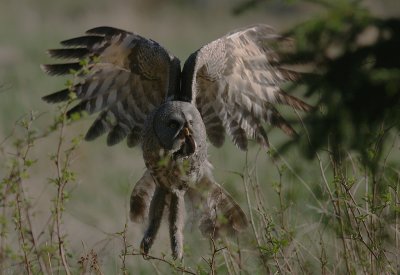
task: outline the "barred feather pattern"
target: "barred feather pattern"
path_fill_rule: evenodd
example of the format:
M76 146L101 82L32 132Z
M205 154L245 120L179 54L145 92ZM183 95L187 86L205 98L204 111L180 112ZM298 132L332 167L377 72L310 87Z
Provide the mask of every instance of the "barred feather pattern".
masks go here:
M175 58L157 43L132 33L109 27L99 27L86 31L87 35L62 41L63 49L53 49L48 51L49 55L54 58L74 60L70 63L42 65L43 70L50 75L56 75L75 74L75 86L43 97L47 101L53 103L69 100L70 94L74 93L80 102L66 114L70 116L75 113L85 112L90 114L102 111L86 134L86 140L92 140L108 131L107 144L112 146L127 137L128 146L134 146L140 142L140 133L147 115L154 109L162 103L169 89L176 87L178 83L171 83L170 74L171 70L180 70L179 63L173 62Z
M194 211L194 216L198 217L199 228L203 235L208 237L217 238L227 234L231 236L243 231L248 225L248 221L242 209L226 190L215 181L212 175L211 166L207 161L203 167L203 176L197 184L195 189L189 190L188 195L195 206L192 211Z
M225 233L236 233L245 229L248 223L244 212L231 196L214 180L207 157L206 134L211 143L218 147L223 145L226 134L240 150L247 150L249 139L254 139L262 146L269 147L268 137L264 128L266 123L277 127L292 137L297 133L276 109L276 105L287 105L300 111L309 111L311 106L281 89L283 82L300 80L302 75L280 63L280 54L271 46L290 43L288 39L278 35L267 25L256 25L234 31L202 47L188 58L181 72L179 60L156 42L133 33L110 27L100 27L89 30L82 36L62 41L63 48L48 50L49 55L66 63L42 65L42 69L51 76L73 74L74 80L70 87L43 97L46 102L55 103L76 99L77 104L67 112L67 117L79 113L99 113L85 135L85 140L92 140L107 133L107 145L115 145L126 138L128 146L142 145L144 161L148 169L133 189L130 202L130 218L136 222L149 221L140 248L144 254L148 253L157 235L165 209L168 205L170 239L173 257L181 259L183 255L183 232L185 217L185 199L191 201L194 214L204 236L218 237Z
M197 54L195 68L196 77L194 78L193 89L195 96L195 101L204 119L210 141L218 146L222 145L224 139L217 139L226 131L236 145L243 150L247 150L248 138L255 139L259 144L268 147L268 139L262 124L267 123L280 128L287 134L292 136L296 134L293 128L277 111L273 104L284 104L303 111L308 111L312 108L301 100L282 91L280 87L284 82L299 80L299 73L280 67L278 54L268 47L268 43L279 43L281 37L275 34L270 27L263 25L257 25L233 32L202 47Z

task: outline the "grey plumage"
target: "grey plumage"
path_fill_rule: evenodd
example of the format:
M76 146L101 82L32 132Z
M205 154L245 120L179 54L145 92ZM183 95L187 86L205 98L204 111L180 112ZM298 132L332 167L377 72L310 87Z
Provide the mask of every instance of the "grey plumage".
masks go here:
M148 226L141 244L142 251L147 254L154 241L167 205L169 206L169 228L173 258L183 257L183 231L185 216L185 200L198 206L200 229L204 235L217 237L223 232L236 233L247 228L247 218L235 200L213 179L211 165L207 159L207 137L213 145L220 147L224 142L226 133L240 149L246 150L249 138L255 139L261 145L268 146L268 139L263 124L267 123L279 127L290 136L296 133L276 109L273 104L284 104L303 111L308 111L311 106L281 90L281 84L298 78L300 74L281 67L278 54L268 46L272 43L277 44L285 40L266 25L256 25L232 32L200 48L187 59L181 72L180 61L156 42L126 31L109 27L100 27L89 30L86 35L60 42L66 48L49 50L49 54L54 58L71 59L71 63L43 65L43 70L51 75L75 74L73 87L42 97L47 101L53 103L69 100L72 92L79 102L67 115L71 115L77 112L100 113L86 134L86 140L92 140L108 132L107 145L113 145L127 138L128 147L141 144L147 170L132 191L130 206L131 220L141 223L148 216Z

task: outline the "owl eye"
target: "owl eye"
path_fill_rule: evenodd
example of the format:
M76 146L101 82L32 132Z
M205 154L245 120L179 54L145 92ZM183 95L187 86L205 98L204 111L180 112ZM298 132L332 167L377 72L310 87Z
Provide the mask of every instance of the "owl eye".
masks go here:
M172 129L178 129L180 124L179 123L178 121L174 120L170 120L169 122L168 120L167 126Z

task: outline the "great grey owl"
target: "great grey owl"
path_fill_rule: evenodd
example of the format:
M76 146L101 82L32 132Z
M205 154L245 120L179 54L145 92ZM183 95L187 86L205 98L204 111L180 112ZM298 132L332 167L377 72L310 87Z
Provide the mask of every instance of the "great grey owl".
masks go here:
M98 27L87 31L84 36L62 41L63 49L48 50L51 56L56 58L75 59L72 63L43 65L44 71L51 75L74 74L74 85L58 92L42 97L45 101L53 103L74 99L80 102L68 112L68 116L78 112L100 113L86 134L85 139L92 140L108 131L107 144L113 145L126 138L129 147L141 144L147 170L132 191L130 206L131 220L138 222L148 219L148 226L141 244L142 253L147 254L154 241L164 213L167 207L172 254L174 258L183 258L183 231L185 215L185 199L195 206L199 213L198 219L201 232L206 236L217 237L223 232L238 232L247 227L246 215L233 199L213 178L210 164L207 159L207 139L218 148L223 144L225 132L240 149L247 150L248 137L254 139L263 146L268 146L268 139L262 124L268 123L277 126L290 135L296 134L293 129L278 112L273 104L285 104L303 111L311 109L309 105L281 90L281 84L296 78L298 74L280 66L279 56L269 45L284 43L286 38L279 36L267 25L256 25L234 31L204 46L189 56L181 70L180 61L156 42L133 33L110 27Z

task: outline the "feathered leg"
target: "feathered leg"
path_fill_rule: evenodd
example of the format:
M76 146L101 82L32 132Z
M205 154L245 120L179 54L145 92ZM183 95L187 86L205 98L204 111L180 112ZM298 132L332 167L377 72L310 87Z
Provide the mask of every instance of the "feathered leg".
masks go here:
M181 259L183 255L183 233L185 214L185 206L184 197L185 191L179 190L175 190L171 193L171 197L169 213L169 228L171 247L172 251L172 255L174 259Z
M150 205L149 214L149 224L141 243L141 249L142 253L147 254L151 247L154 241L161 223L162 218L165 205L165 201L167 192L167 190L161 187L157 186L153 197Z
M147 170L140 180L136 184L131 194L130 201L130 219L135 222L143 222L146 216L148 217L149 210L149 206L152 198L155 191L156 186L153 178L149 170Z
M248 223L245 215L243 211L230 195L220 186L215 183L212 187L208 195L205 209L203 216L200 220L200 230L204 236L221 237L221 235L227 234L232 235L245 229Z
M215 238L225 234L231 235L244 230L247 227L248 223L245 213L235 201L214 179L211 173L211 165L205 167L203 176L196 186L196 189L201 197L198 200L203 203L202 214L200 221L200 230L204 236L211 236ZM196 195L196 193L192 192L192 197Z

